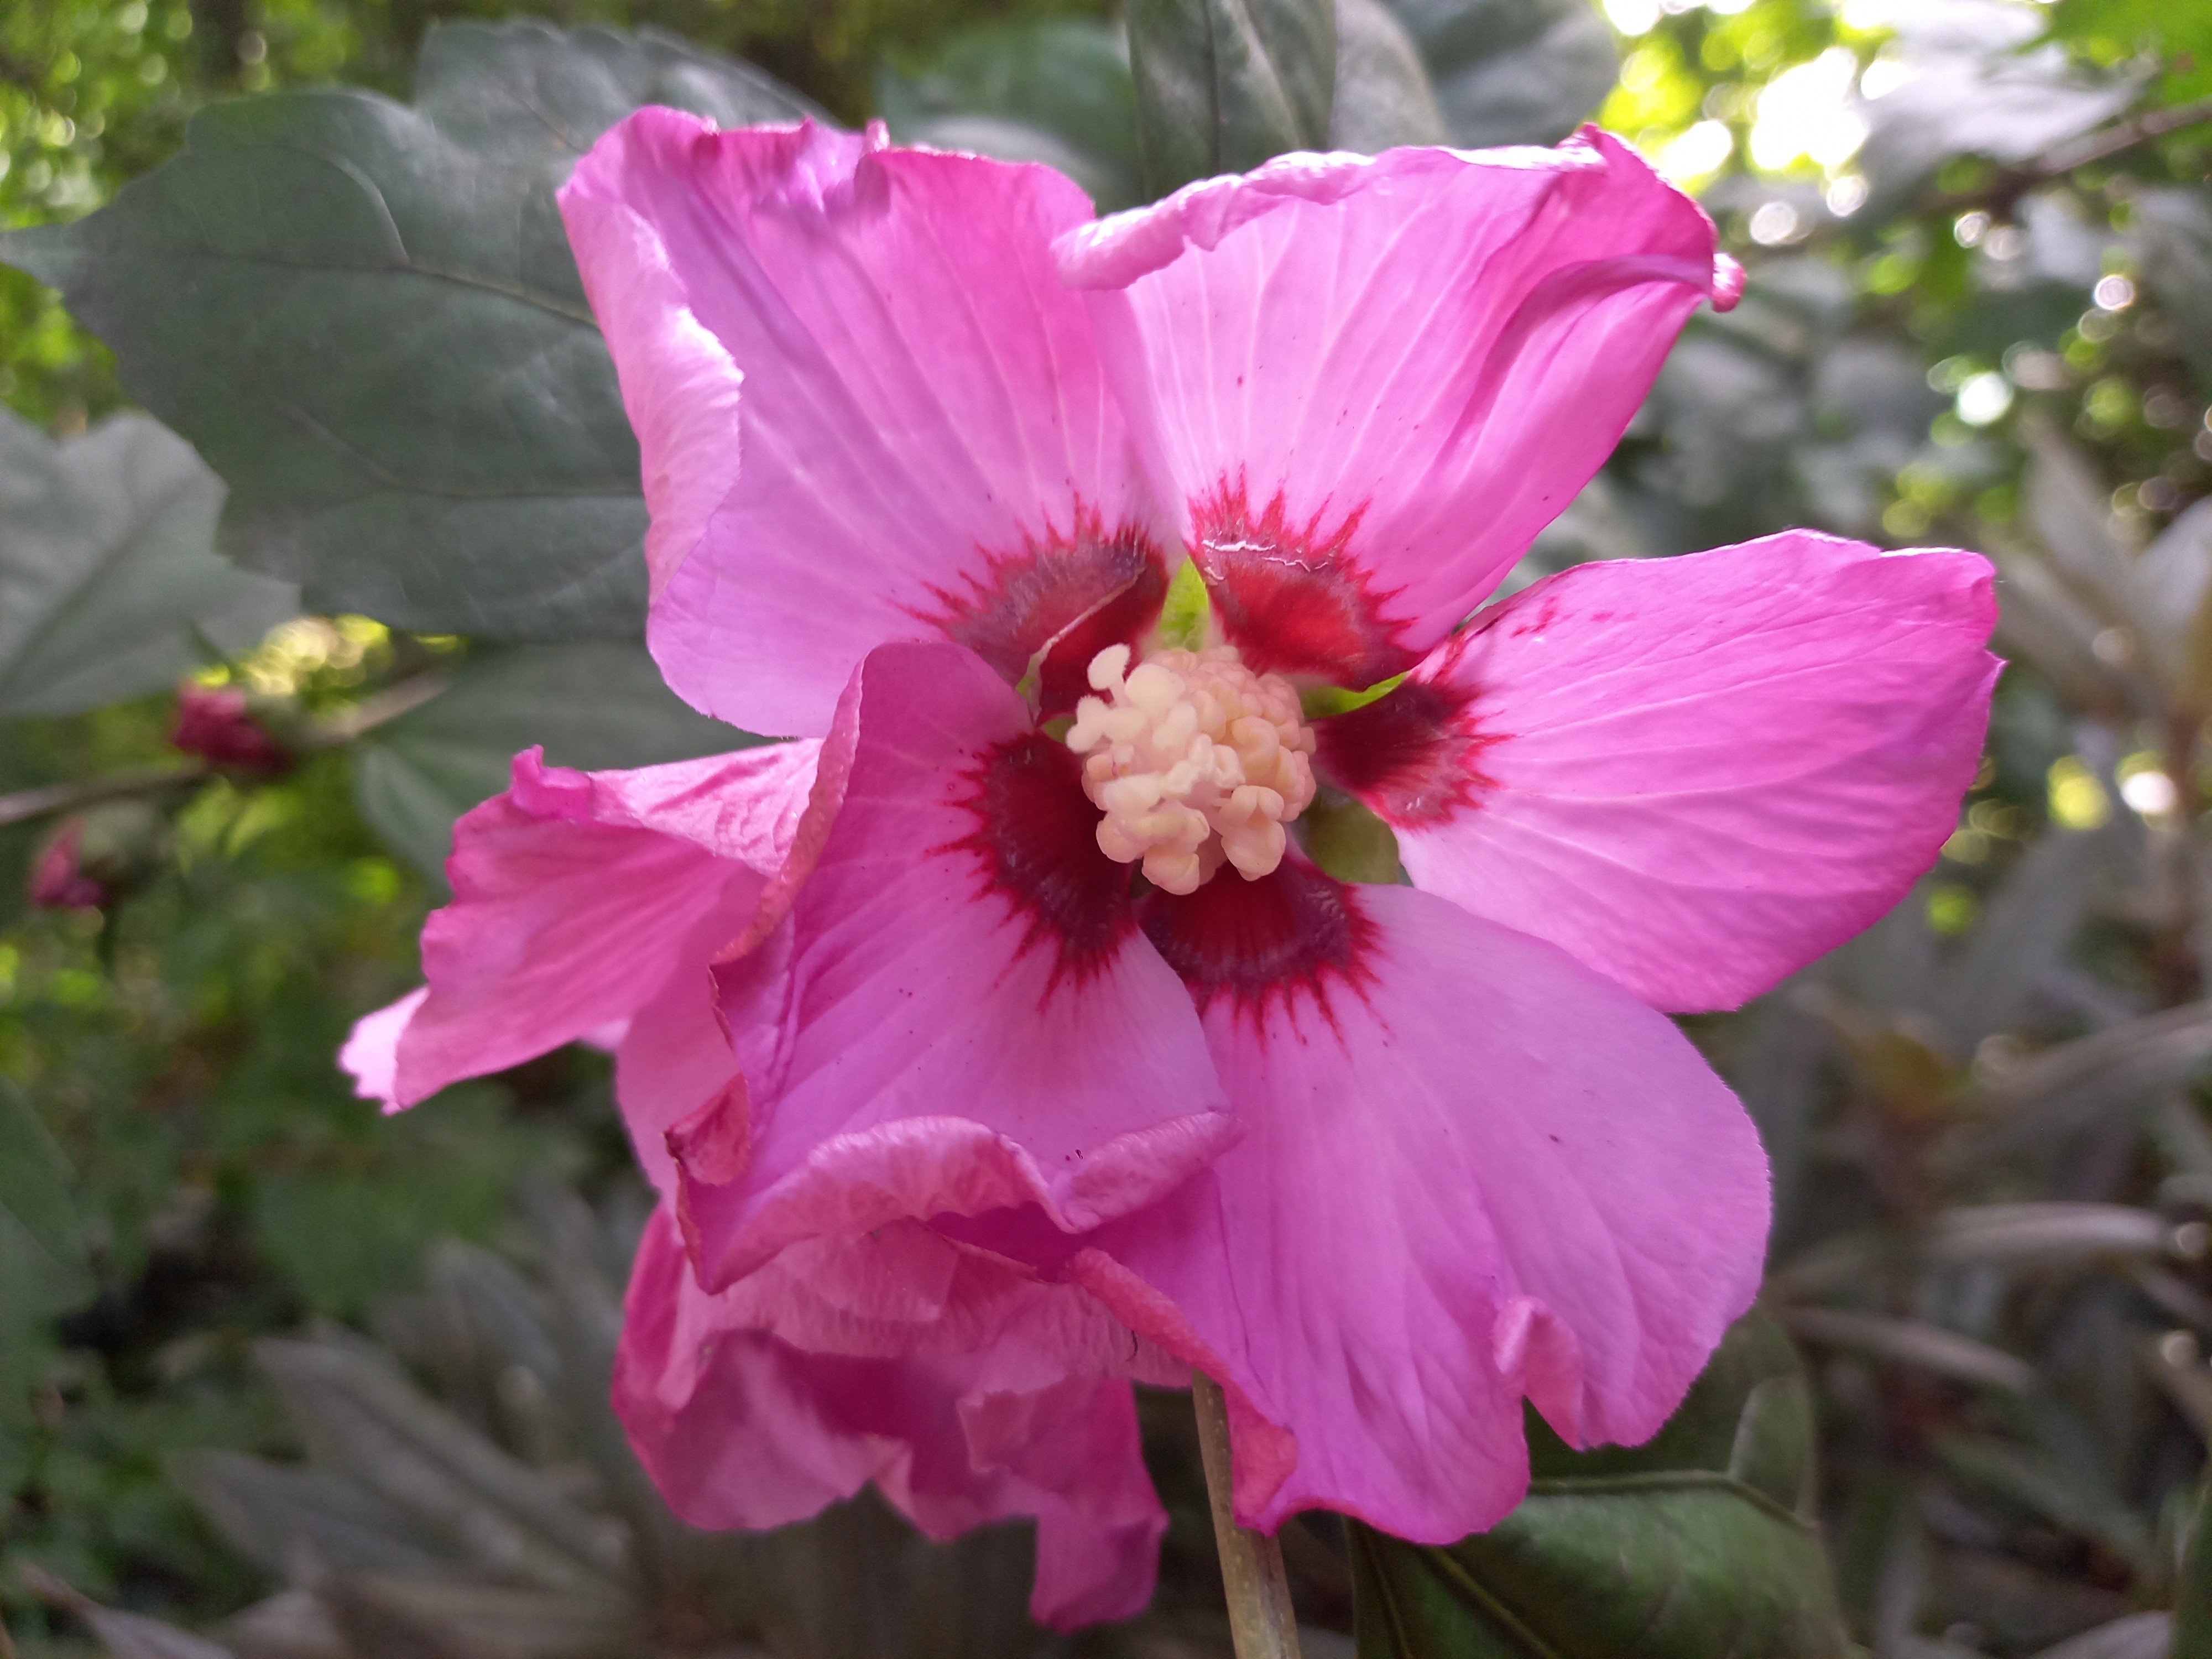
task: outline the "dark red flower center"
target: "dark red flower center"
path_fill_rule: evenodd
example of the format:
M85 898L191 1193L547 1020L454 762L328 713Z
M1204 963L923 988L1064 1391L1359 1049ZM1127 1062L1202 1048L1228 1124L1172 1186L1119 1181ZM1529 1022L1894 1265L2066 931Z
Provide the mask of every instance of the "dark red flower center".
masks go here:
M1339 686L1365 687L1407 671L1416 659L1397 639L1403 625L1384 620L1380 608L1392 595L1373 593L1347 552L1361 517L1356 509L1329 532L1319 516L1302 526L1291 522L1281 492L1255 515L1241 478L1192 503L1196 541L1191 553L1208 589L1224 634L1255 672L1316 675Z
M1305 996L1334 1024L1331 994L1342 987L1359 993L1369 975L1364 959L1375 932L1352 888L1297 860L1287 860L1269 875L1251 882L1224 875L1182 896L1154 891L1139 904L1139 921L1156 949L1188 987L1202 1011L1217 996L1229 996L1241 1010L1261 1016L1276 1001L1293 1008Z
M1066 981L1079 985L1105 964L1139 925L1203 1008L1219 994L1258 1015L1279 1001L1293 1007L1307 998L1333 1023L1330 997L1338 988L1359 988L1367 976L1362 961L1373 931L1353 890L1293 856L1256 881L1225 868L1186 896L1139 883L1133 902L1131 866L1108 858L1097 843L1098 811L1084 791L1079 762L1065 743L1039 730L993 747L969 772L967 805L977 828L954 846L978 856L986 890L1006 899L1025 927L1021 950L1050 950L1055 963L1047 996Z
M1085 677L1092 657L1110 644L1133 641L1158 617L1168 588L1168 562L1147 534L1127 522L1108 529L1098 513L1079 507L1073 529L1066 534L1049 529L1042 538L1027 539L1018 553L988 556L983 575L965 577L965 592L932 589L940 611L921 618L939 627L947 637L974 651L1012 684L1019 684L1041 651L1039 702L1046 715L1070 711L1088 687Z
M1347 713L1315 721L1318 765L1332 782L1354 794L1385 821L1399 826L1437 822L1474 803L1479 790L1490 785L1479 767L1481 752L1504 735L1482 731L1474 716L1474 696L1448 684L1425 679L1409 679L1380 699Z
M1083 791L1079 761L1066 744L1038 730L989 750L968 775L973 789L965 804L976 819L976 830L957 845L979 855L988 890L1006 898L1026 925L1022 949L1048 948L1057 953L1053 986L1068 979L1079 983L1102 965L1134 924L1129 906L1130 872L1101 851L1096 835L1100 815Z

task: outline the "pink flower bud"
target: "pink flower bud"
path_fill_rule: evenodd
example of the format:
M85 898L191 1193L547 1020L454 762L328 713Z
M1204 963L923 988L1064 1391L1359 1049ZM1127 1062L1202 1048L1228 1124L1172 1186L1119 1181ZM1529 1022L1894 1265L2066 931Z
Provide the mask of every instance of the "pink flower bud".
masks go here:
M290 769L292 756L253 717L246 692L234 687L208 687L188 682L179 688L176 716L168 738L173 746L186 753L198 755L220 769L275 774Z
M73 816L60 822L34 860L27 887L27 897L33 905L46 908L100 908L112 897L106 887L85 872L80 858L86 821Z

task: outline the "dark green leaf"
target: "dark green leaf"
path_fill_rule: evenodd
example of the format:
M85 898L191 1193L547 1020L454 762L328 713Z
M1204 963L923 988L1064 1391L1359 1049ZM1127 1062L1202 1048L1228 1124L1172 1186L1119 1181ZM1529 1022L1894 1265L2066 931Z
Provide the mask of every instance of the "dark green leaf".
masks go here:
M2212 1481L2207 1481L2198 1498L2185 1547L2175 1605L2172 1652L2178 1656L2212 1652Z
M2156 295L2174 330L2176 344L2193 368L2200 389L2212 392L2212 197L2201 188L2171 187L2144 191L2135 201L2136 233L2133 239L2145 283ZM2207 52L2207 68L2212 68L2212 52Z
M1337 41L1334 0L1132 0L1127 16L1144 183L1151 194L1162 195L1194 179L1246 170L1279 153L1326 148L1334 96Z
M73 1178L70 1164L45 1127L28 1097L13 1083L0 1076L0 1212L38 1250L50 1273L79 1279L84 1272L85 1247L69 1194Z
M929 64L911 75L884 68L876 82L877 109L898 140L1053 165L1081 184L1103 213L1141 201L1134 90L1121 33L1103 24L1078 20L1054 20L984 27L957 37Z
M1382 0L1337 0L1338 53L1335 94L1330 124L1330 148L1373 154L1395 145L1447 143L1449 137L1419 51L1398 17Z
M1847 1648L1819 1538L1808 1522L1814 1428L1807 1384L1786 1336L1756 1312L1735 1327L1675 1416L1646 1446L1573 1454L1530 1413L1533 1480L1528 1498L1498 1527L1446 1548L1419 1547L1354 1522L1351 1528L1360 1659L1841 1659Z
M441 1566L441 1540L393 1506L325 1469L282 1465L234 1452L204 1449L179 1459L171 1474L228 1543L272 1576L286 1573L304 1547L319 1566L333 1571L433 1574Z
M2160 88L2166 101L2173 102L2212 94L2212 12L2200 6L2172 4L2170 0L2059 0L2049 9L2053 36L2085 46L2100 62L2137 52L2156 55L2166 75Z
M414 107L349 88L294 92L212 106L192 121L187 150L85 220L0 237L0 255L61 289L75 313L112 346L131 392L192 441L230 487L223 545L245 563L301 582L313 605L366 612L402 627L524 639L635 633L645 595L637 451L561 226L553 193L585 147L628 110L648 101L684 106L730 125L797 116L804 103L757 72L660 38L518 24L434 29L423 50Z
M576 1659L577 1656L631 1654L646 1650L632 1608L616 1600L490 1583L363 1575L337 1581L320 1598L352 1653L444 1655L499 1653L514 1659Z
M1306 814L1306 852L1322 869L1341 880L1371 883L1395 883L1402 878L1402 869L1397 841L1390 827L1363 804L1349 799L1335 799L1337 792L1328 791L1327 798L1316 801Z
M362 814L396 849L433 876L443 868L454 820L470 807L507 787L512 756L533 744L544 744L549 762L593 770L647 765L743 748L760 740L696 713L672 696L643 647L609 641L487 651L470 660L453 685L426 703L368 732L354 747L355 792Z
M289 586L239 570L216 554L213 538L223 488L187 444L144 416L118 415L77 438L58 443L11 413L0 412L0 716L69 714L164 689L210 653L245 647L297 610L297 592Z
M1468 146L1556 142L1594 111L1613 85L1618 64L1611 31L1589 0L1390 0L1426 64L1437 106L1454 142Z
M388 1356L355 1338L314 1340L264 1340L256 1355L275 1384L313 1462L349 1479L373 1499L444 1535L448 1559L473 1559L511 1579L554 1589L601 1595L628 1584L631 1572L620 1534L564 1495L555 1483L417 1391Z
M2098 1478L2094 1468L2078 1468L2044 1449L2017 1444L1996 1437L1952 1433L1936 1437L1933 1449L1960 1478L2026 1507L2074 1534L2100 1543L2151 1581L2159 1576L2157 1552L2147 1522Z

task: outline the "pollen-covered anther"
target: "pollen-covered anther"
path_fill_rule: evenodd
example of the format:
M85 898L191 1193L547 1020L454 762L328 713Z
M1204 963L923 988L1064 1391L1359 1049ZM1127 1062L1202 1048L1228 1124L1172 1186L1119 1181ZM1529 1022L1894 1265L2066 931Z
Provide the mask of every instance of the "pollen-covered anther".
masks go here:
M1116 644L1098 653L1089 665L1088 682L1099 695L1081 698L1066 742L1083 760L1085 792L1104 815L1097 833L1100 848L1119 863L1141 862L1146 878L1166 891L1188 895L1227 864L1249 880L1269 874L1280 864L1286 843L1285 829L1312 801L1314 736L1303 722L1297 691L1280 676L1255 674L1243 665L1235 647L1156 652L1132 670L1130 647Z

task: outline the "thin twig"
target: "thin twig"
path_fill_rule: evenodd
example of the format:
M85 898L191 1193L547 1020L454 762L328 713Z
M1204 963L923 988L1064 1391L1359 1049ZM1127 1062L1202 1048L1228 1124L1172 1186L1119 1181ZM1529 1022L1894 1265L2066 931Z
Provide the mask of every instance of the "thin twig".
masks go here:
M2147 112L2110 125L1996 173L1989 183L1978 189L1929 196L1914 211L1948 216L1979 209L2009 218L2021 197L2036 187L2053 182L2076 169L2185 128L2212 122L2212 96ZM1835 219L1819 222L1796 245L1846 234L1856 227L1853 220Z
M203 763L118 773L104 778L51 785L0 795L0 827L201 782L216 775L219 769ZM452 684L452 676L440 671L413 676L330 718L310 724L292 741L295 753L340 746L428 701Z
M317 723L305 739L303 746L312 748L339 746L430 700L453 684L453 676L439 670L416 674L374 694L340 713Z
M46 816L74 811L112 800L161 793L171 788L201 782L213 775L213 768L201 764L121 773L87 781L52 785L0 795L0 827Z
M2212 120L2212 96L2138 115L2099 130L2001 171L1981 189L1939 196L1928 204L1926 210L1948 214L1978 208L2009 217L2021 198L2033 188L2057 180L2080 167L2111 157L2174 131Z
M1236 1659L1299 1659L1300 1650L1281 1551L1274 1538L1238 1526L1233 1516L1231 1452L1225 1397L1218 1384L1195 1370L1191 1377L1200 1448L1220 1559Z
M2056 148L2026 166L2045 180L2190 126L2212 121L2212 95L2164 108L2149 111Z

